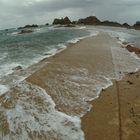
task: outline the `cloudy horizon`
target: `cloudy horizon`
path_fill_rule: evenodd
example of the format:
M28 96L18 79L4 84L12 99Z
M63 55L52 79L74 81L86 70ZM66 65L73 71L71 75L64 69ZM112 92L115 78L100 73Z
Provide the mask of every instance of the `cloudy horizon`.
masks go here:
M135 22L140 20L140 13L139 15L140 9L140 1L138 0L120 0L116 1L108 0L63 0L23 0L1 0L0 3L0 18L1 20L0 25L0 29L23 26L23 25L30 24L39 24L52 23L54 18L59 18L67 16L72 20L76 20L80 18L82 18L93 15L100 19L101 21L106 20L116 21L121 23L125 23L126 22L130 24L134 24Z

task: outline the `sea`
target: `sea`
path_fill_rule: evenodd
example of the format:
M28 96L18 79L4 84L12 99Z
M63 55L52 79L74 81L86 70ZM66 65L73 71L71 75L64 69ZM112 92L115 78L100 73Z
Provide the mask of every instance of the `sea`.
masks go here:
M128 52L125 48L119 47L117 46L123 45L124 42L133 44L135 47L140 48L140 31L132 29L128 29L115 27L93 26L80 26L68 28L62 27L47 26L45 27L37 28L31 33L22 34L18 34L18 29L12 28L14 29L2 30L0 32L0 140L62 140L84 140L84 134L81 128L81 122L80 118L90 110L91 105L86 102L93 100L98 97L102 89L106 88L113 84L111 80L115 79L119 80L124 77L125 73L135 72L140 69L140 60L136 54ZM97 72L96 76L88 77L88 72L85 68L71 71L76 74L77 77L71 77L72 79L71 83L66 83L70 89L74 83L75 89L80 87L77 82L79 79L85 89L81 89L86 93L78 93L78 89L74 94L77 94L77 102L63 98L63 100L66 100L69 105L72 104L71 107L81 107L82 111L78 113L68 111L67 113L59 111L55 108L56 104L50 94L48 94L46 90L40 87L36 86L23 80L26 78L37 70L44 66L44 64L38 64L42 60L53 56L58 53L66 49L68 43L76 43L82 39L89 37L93 37L97 36L101 32L106 32L112 37L117 39L120 45L116 46L111 46L112 59L114 66L115 76L109 75L105 75L104 69L100 69L100 76ZM17 91L9 91L9 90L17 85ZM17 72L19 71L15 69L20 66L22 68L22 72ZM36 100L43 103L35 104ZM78 102L82 99L80 98L84 99L84 102ZM58 100L62 97L57 96ZM19 98L15 99L18 94ZM91 88L91 91L86 89ZM50 84L52 82L46 81Z

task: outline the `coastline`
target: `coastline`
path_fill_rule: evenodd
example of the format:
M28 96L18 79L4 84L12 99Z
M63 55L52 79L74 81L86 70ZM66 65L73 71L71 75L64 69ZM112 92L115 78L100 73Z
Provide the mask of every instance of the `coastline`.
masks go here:
M104 138L106 140L110 139L114 140L118 140L121 136L123 134L119 131L122 131L119 122L120 117L118 113L119 112L118 101L117 89L116 88L120 82L121 83L125 78L126 80L128 74L126 74L124 78L118 82L118 81L113 80L113 86L109 86L106 90L105 88L102 92L101 91L98 98L92 99L91 103L93 107L92 107L90 111L85 114L81 119L82 119L81 126L82 124L82 129L84 132L85 136L85 140L93 140L93 138L99 139L99 140ZM38 85L45 89L51 93L51 88L50 91L46 87L46 83L44 86L39 80L39 78L37 81L36 74L37 74L37 77L41 75L44 76L47 71L46 70L50 71L56 68L53 64L51 65L53 65L51 69L49 69L49 66L40 71L33 75L27 78L27 82L28 81L36 85ZM81 47L81 45L77 45L77 44L79 41L75 44L76 43L68 43L67 45L67 49L61 52L63 54L59 54L59 53L43 61L47 61L51 63L56 63L57 59L61 58L60 59L60 61L64 61L62 59L66 58L65 52L67 55L67 51L69 54L69 50L71 50L71 47L77 47L79 49L78 47ZM64 112L69 114L65 108L63 111L63 105L59 107L60 106L56 104L56 108L60 111ZM82 40L83 41L93 38L91 37L85 37L84 39L80 39L80 44ZM51 95L53 99L54 101L55 99L55 95ZM125 131L126 135L123 137L130 135L126 132ZM108 120L110 125L105 124L108 122ZM136 140L138 137L133 136L131 137L135 137ZM128 83L127 81L128 86L130 85L129 81ZM130 130L131 132L131 127L128 127ZM79 110L77 111L75 110L73 111L80 112ZM96 118L94 119L93 120L95 114ZM70 62L71 67L73 64L71 63ZM137 90L140 87L136 87ZM61 71L59 74L61 75ZM88 43L88 41L85 42ZM55 72L54 72L55 74L57 73ZM126 131L128 130L123 130ZM95 136L94 134L95 131ZM64 54L64 56L61 55L63 55ZM94 125L95 123L95 127ZM97 135L96 133L97 131Z
M10 107L19 102L22 101L22 93L28 93L24 96L29 99L31 98L31 102L27 101L32 108L36 112L33 102L35 99L35 103L39 108L37 108L40 113L35 115L43 115L45 110L44 109L46 100L41 97L38 91L43 91L43 94L49 96L53 107L55 107L55 113L59 112L63 113L63 117L67 117L68 124L65 126L71 130L71 126L74 134L79 135L79 138L83 136L80 125L80 121L72 116L78 116L79 118L91 109L88 113L82 119L82 128L84 131L87 140L97 138L92 135L94 129L90 121L92 121L93 109L89 103L92 98L96 100L92 101L93 104L99 100L101 100L102 95L97 99L95 99L99 96L99 92L103 88L107 87L111 83L111 79L115 76L114 69L114 65L112 61L112 56L111 45L118 45L116 38L111 37L106 33L102 32L96 36L86 38L82 40L75 44L71 44L63 51L51 57L45 59L38 64L44 63L43 67L38 69L17 86L12 88L10 92L10 96L13 94L13 99L9 98L10 104L3 103L5 107ZM112 103L114 100L114 105L111 104L112 110L113 113L110 113L111 116L116 115L116 117L113 121L112 124L117 126L111 127L112 132L117 135L117 139L119 136L118 132L117 111L117 101L116 94L113 94ZM107 109L105 107L103 112L99 112L101 107L97 102L97 116L103 116ZM31 132L31 137L35 138L41 135L37 130L35 134ZM43 129L43 137L44 136L49 135L47 129ZM30 97L30 92L35 92L36 97L35 98ZM108 99L103 96L102 103L107 103ZM62 122L58 120L59 126L64 125L62 120ZM106 136L105 130L101 132L103 133L102 137ZM41 116L35 116L40 121ZM103 92L108 91L108 88L103 90ZM102 124L106 123L103 118ZM30 110L27 105L27 108L25 104L25 108ZM52 126L54 133L56 130ZM63 136L63 131L59 133ZM15 91L19 92L17 96ZM12 102L14 98L17 101ZM100 124L96 127L102 127ZM102 104L104 108L106 104ZM88 128L92 128L89 132ZM110 92L111 92L115 89L111 89ZM111 131L108 131L109 136ZM74 121L77 123L73 125ZM130 84L132 82L126 82ZM45 118L43 120L47 122ZM83 137L79 140L84 139ZM98 131L99 133L102 131ZM41 104L41 111L40 109ZM106 100L106 102L103 101ZM107 127L110 128L110 126Z

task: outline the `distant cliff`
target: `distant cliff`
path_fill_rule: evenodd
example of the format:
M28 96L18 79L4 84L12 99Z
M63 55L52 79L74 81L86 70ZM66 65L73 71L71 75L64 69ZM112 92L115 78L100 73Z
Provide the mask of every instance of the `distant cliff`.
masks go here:
M87 25L97 25L108 26L121 27L130 28L132 27L128 24L127 23L121 24L120 23L106 20L107 21L100 21L97 17L93 16L88 16L90 17L82 18L76 21L72 21L67 17L59 19L58 18L54 19L53 23L51 24L55 25L82 25L80 24ZM68 27L70 26L66 26Z
M99 19L94 16L91 16L83 19L79 19L77 22L77 24L91 25L99 25L101 22Z
M66 18L56 19L58 18L54 19L53 24L54 25L59 25L57 24L62 25L67 25L72 23L68 17L64 17Z
M121 23L110 21L104 21L100 23L101 25L108 26L121 27L123 26L120 24Z
M140 30L140 21L138 21L133 25L134 29Z
M17 29L21 29L32 28L38 28L39 26L35 24L31 24L33 25L25 25L24 27L20 27Z

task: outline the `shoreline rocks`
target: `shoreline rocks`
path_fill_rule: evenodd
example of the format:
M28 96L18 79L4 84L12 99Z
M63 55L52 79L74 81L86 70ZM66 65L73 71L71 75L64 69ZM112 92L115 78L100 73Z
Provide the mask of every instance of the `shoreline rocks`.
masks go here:
M101 23L101 21L97 18L94 16L90 16L84 19L79 19L77 22L77 24L92 25L97 25Z
M126 46L126 48L129 52L133 52L138 55L140 55L140 48L137 48L129 44Z
M22 31L21 29L19 33L18 31L18 34L22 34L29 33L35 32L31 29L22 29Z
M56 19L58 18L54 19L54 20L52 24L55 25L59 25L57 24L62 25L70 25L72 23L68 17L64 17L66 18Z
M39 26L35 24L31 24L33 25L25 25L24 27L20 27L18 28L19 30L23 29L34 28L38 28Z
M138 21L133 25L134 29L139 30L140 30L140 21Z
M14 71L20 71L24 69L20 66L18 66L12 69Z
M65 24L65 27L75 27L77 25L93 25L106 26L119 27L128 28L132 28L132 26L131 26L127 23L121 24L117 22L105 20L106 21L101 21L95 16L90 16L88 17L79 19L76 21L72 21L67 17L59 19L58 18L54 19L53 23L51 24L55 25L59 25L59 27L64 27Z

